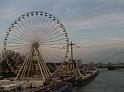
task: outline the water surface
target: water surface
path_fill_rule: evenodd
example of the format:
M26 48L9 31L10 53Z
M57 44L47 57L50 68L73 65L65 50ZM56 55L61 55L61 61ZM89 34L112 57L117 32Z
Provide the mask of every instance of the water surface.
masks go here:
M110 71L106 70L100 70L100 72L98 76L91 82L85 86L83 87L77 87L73 88L72 92L124 92L124 70L110 70L112 71L108 70Z

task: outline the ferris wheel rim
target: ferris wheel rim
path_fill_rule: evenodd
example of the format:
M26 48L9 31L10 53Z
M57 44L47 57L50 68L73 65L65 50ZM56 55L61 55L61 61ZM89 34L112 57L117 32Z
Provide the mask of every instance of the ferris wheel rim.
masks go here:
M4 55L6 55L7 51L7 44L6 46L9 34L12 30L11 30L14 26L15 25L16 25L18 21L22 21L20 20L25 18L23 17L28 17L30 13L31 14L37 14L35 15L40 14L46 14L46 16L52 17L55 22L56 20L56 23L60 25L60 27L64 28L63 29L64 34L65 32L65 38L66 46L66 50L64 59L68 57L67 55L69 51L69 44L68 46L69 42L69 41L67 33L61 21L59 20L51 14L49 13L47 13L43 11L30 11L32 12L28 12L23 14L15 19L10 25L7 31L4 39L4 43L3 47L4 51ZM30 14L30 16L31 16L31 15Z

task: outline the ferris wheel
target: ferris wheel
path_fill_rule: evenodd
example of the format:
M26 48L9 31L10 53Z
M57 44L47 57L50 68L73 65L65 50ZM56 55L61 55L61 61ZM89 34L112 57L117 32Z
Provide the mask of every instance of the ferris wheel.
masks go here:
M32 11L34 12L29 12L24 14L20 16L16 19L13 22L9 27L6 33L4 40L4 56L6 57L8 49L9 50L13 51L16 53L20 53L21 56L23 56L24 60L18 60L14 63L13 63L6 58L7 59L6 61L11 70L15 72L16 71L17 76L23 76L23 74L27 74L27 70L26 72L25 69L30 70L31 67L29 66L32 66L32 62L38 60L39 68L43 74L44 73L49 72L47 68L45 69L48 71L44 71L44 70L46 66L45 66L45 63L54 62L62 62L67 60L68 56L69 45L69 41L67 33L62 23L55 17L50 14L43 11ZM44 69L41 69L42 68Z

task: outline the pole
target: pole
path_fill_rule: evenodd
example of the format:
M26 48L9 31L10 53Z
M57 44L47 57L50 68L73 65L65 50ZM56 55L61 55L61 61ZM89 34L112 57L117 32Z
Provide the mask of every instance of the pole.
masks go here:
M71 60L73 63L73 45L76 45L72 43L72 40L70 44L69 44L71 48Z
M72 40L70 44L69 44L71 48L71 62L73 63L73 67L72 65L73 69L76 67L76 64L73 58L73 45L76 45L72 43Z

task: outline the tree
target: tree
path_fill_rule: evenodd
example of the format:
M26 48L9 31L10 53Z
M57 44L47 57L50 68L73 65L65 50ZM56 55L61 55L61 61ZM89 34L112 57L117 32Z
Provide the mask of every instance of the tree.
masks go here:
M7 50L5 55L3 51L2 52L2 56L4 56L2 60L2 64L1 62L2 66L2 68L4 72L12 72L10 68L10 66L8 66L7 61L7 59L13 69L16 70L17 67L20 63L21 65L24 59L24 55L23 57L20 53L9 50Z

